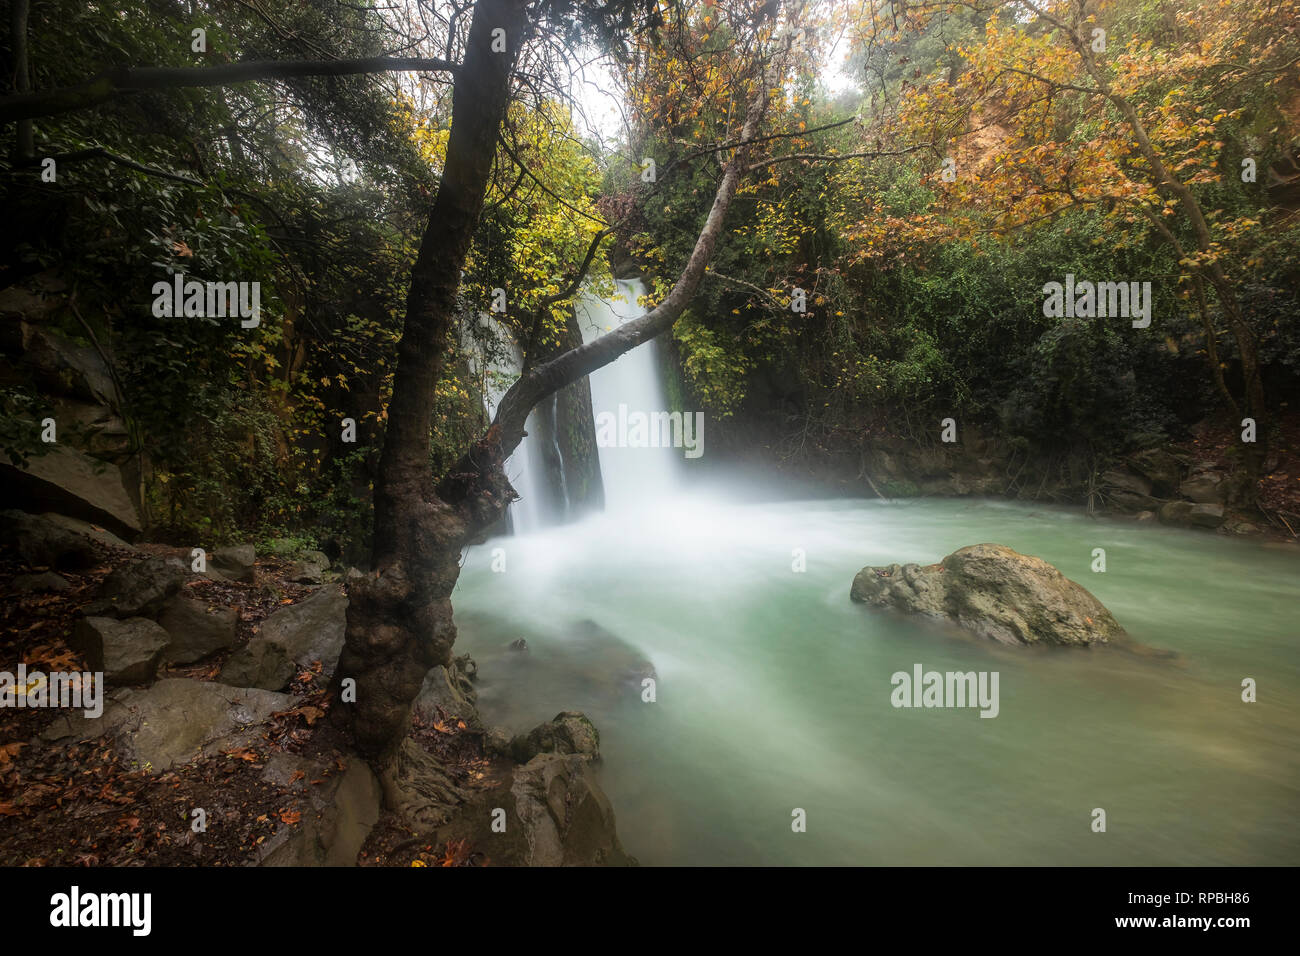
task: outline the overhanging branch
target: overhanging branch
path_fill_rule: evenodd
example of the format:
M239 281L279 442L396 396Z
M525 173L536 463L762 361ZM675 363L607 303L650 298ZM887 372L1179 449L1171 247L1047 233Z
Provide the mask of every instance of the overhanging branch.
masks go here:
M130 93L152 90L227 86L258 80L312 76L342 76L390 72L457 72L457 64L438 58L403 57L372 57L360 59L331 61L301 60L248 61L211 67L134 67L109 71L79 85L0 98L0 123L8 123L84 109Z

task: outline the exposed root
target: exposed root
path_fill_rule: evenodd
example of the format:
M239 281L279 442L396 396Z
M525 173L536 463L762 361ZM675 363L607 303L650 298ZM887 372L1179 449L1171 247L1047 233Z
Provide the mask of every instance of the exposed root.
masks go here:
M424 750L415 742L409 739L403 741L397 750L382 766L377 768L386 807L398 815L409 828L421 832L431 830L448 822L456 808L468 799L469 791L455 783L446 772L438 759Z

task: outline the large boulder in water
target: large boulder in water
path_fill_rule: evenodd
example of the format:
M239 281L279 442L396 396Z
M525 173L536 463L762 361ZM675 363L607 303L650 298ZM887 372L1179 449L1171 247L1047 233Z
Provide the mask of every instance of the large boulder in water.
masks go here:
M1070 580L1045 561L996 544L982 544L965 547L945 557L940 563L922 567L915 564L863 568L854 579L850 597L855 601L954 622L980 635L1010 645L1048 644L1082 646L1105 643L1124 636L1124 630L1106 608L1087 589Z

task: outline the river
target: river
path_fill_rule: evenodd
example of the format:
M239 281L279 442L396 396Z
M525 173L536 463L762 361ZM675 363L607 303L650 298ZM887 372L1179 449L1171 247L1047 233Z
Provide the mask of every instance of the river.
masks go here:
M519 733L567 709L584 710L602 732L601 780L615 808L623 845L644 864L949 864L1240 865L1300 863L1298 732L1300 728L1300 554L1293 548L1199 532L1091 518L1079 510L994 500L832 500L737 494L731 485L682 484L662 467L610 469L601 450L610 508L580 522L494 539L470 549L453 599L460 633L456 652L473 654L480 666L480 710L488 722ZM1137 642L1177 653L1173 660L1151 660L1107 649L1009 648L849 601L853 575L866 564L936 561L959 547L996 542L1049 561L1100 598ZM999 715L985 720L975 708L895 709L891 675L924 670L999 672ZM621 395L610 380L643 381L652 346L640 347L592 383L596 411ZM655 700L644 701L644 661L653 666ZM1257 702L1242 702L1244 678L1257 682ZM1106 571L1093 572L1095 548L1105 549ZM644 455L682 456L677 449L638 449ZM1097 808L1105 810L1106 832L1092 829ZM806 814L806 832L791 827L796 809ZM522 637L528 652L508 649Z

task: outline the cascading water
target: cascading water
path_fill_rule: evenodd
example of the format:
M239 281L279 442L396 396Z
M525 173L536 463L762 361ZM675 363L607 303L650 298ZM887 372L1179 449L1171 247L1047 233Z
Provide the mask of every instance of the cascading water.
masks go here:
M665 498L677 488L682 449L667 447L623 447L606 442L598 449L605 494L606 511L615 511L644 506L648 501ZM594 372L589 376L593 410L599 424L602 414L610 415L615 423L626 422L628 416L668 411L653 341L631 350L609 365ZM646 310L637 300L645 292L641 280L618 280L618 296L606 300L585 294L577 304L576 313L584 344L626 322L645 314Z

